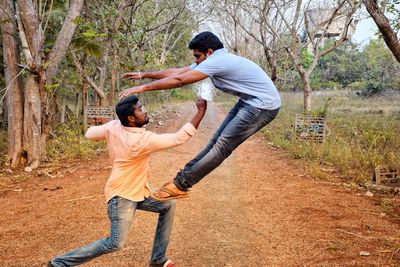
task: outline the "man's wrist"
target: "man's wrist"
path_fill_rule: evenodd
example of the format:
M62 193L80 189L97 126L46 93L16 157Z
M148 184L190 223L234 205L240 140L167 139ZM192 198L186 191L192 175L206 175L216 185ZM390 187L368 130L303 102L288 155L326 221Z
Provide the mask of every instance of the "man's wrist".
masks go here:
M142 85L141 84L142 92L145 92L149 90L148 85L146 84Z

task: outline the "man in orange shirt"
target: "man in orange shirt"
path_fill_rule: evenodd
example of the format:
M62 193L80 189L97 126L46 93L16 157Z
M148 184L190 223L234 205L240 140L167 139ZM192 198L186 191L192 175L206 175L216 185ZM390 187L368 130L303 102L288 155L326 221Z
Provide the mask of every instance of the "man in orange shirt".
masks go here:
M158 134L145 130L142 126L146 125L149 121L147 114L136 96L128 96L116 105L116 112L119 120L114 120L100 126L92 126L87 131L85 137L91 140L107 140L109 156L113 166L110 176L105 187L105 194L108 205L108 216L111 223L110 236L99 240L55 258L48 262L49 267L59 267L79 265L101 255L121 249L126 242L136 209L159 213L159 215L150 262L150 267L172 267L177 265L166 257L166 251L170 238L175 210L175 201L160 202L149 197L150 189L147 180L150 154L185 143L194 135L206 111L207 103L204 99L197 99L196 104L198 110L192 120L175 133L171 134Z

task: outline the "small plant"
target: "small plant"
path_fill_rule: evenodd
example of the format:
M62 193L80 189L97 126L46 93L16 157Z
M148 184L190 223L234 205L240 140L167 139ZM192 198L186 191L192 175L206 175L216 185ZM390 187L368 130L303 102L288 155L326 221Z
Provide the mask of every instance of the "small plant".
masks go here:
M387 198L383 198L382 200L381 198L381 204L380 204L385 213L386 213L390 212L393 206L392 199Z
M333 252L343 251L347 250L347 246L344 244L340 242L336 241L337 242L330 242L328 245L327 250Z

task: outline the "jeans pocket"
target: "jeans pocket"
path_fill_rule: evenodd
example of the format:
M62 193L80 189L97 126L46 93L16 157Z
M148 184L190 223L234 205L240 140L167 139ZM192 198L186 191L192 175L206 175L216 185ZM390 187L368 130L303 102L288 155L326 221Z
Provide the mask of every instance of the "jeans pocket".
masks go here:
M261 112L261 110L252 106L248 105L247 105L239 111L238 115L239 115L242 122L246 125L250 125L257 119Z

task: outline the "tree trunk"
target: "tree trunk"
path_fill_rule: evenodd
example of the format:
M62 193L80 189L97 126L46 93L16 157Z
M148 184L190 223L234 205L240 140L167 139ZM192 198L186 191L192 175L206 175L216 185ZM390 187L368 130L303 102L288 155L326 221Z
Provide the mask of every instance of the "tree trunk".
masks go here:
M271 54L270 50L269 50L268 46L265 45L265 42L263 45L264 52L264 56L265 54L269 67L270 65L271 71L271 81L275 83L277 79L277 72L276 61Z
M11 167L16 168L21 163L21 159L23 131L23 100L20 79L18 76L18 72L19 52L18 43L16 38L17 34L17 27L15 17L11 15L16 13L12 0L1 1L0 12L3 47L4 70L6 87L6 103L8 120L8 158L11 162Z
M312 103L311 94L312 90L311 87L310 78L308 73L304 73L306 74L302 74L301 77L303 81L304 100L304 111L306 112L310 112L311 110Z
M109 94L109 98L108 103L111 107L112 106L114 105L114 100L116 83L117 69L116 71L117 65L117 61L118 57L116 53L114 53L112 62L111 71L111 90Z
M38 167L40 161L41 151L42 149L40 140L41 134L41 103L40 86L36 75L29 73L26 80L25 91L24 116L24 136L23 141L24 147L27 153L27 163L32 170Z
M37 168L39 164L42 151L40 139L42 134L42 103L41 86L44 87L45 76L42 70L42 52L41 48L43 43L42 36L42 31L39 24L37 5L30 1L18 1L16 10L18 22L19 34L23 47L23 51L30 71L27 76L24 90L25 94L24 105L24 123L23 146L27 153L27 163L31 169Z
M363 0L363 4L364 3L368 12L374 20L382 35L385 42L388 47L392 52L399 63L400 61L400 42L397 38L396 34L392 28L387 18L377 4L376 0Z
M87 92L88 84L83 74L84 73L86 73L87 61L87 55L85 52L80 63L82 68L80 73L81 73L82 91L82 113L80 114L84 115L85 113L86 108L87 104ZM76 62L77 64L79 63L77 62Z
M82 97L81 95L82 99L81 103L82 105L82 115L84 115L87 104L87 87L88 87L86 79L82 76Z
M77 118L78 117L80 113L79 112L80 110L79 105L80 93L76 93L75 96L75 105L74 114Z
M52 85L55 76L68 48L76 27L74 20L79 15L83 5L83 0L76 0L72 1L66 18L53 47L49 54L45 64L43 64L44 55L43 52L44 36L42 26L40 22L39 5L43 4L32 0L17 1L16 12L21 43L30 73L27 75L25 87L24 122L24 132L23 143L27 153L29 167L32 169L37 168L41 159L45 158L45 146L53 117L55 108L55 94L48 95L45 89L45 85Z
M60 122L62 125L65 121L66 107L66 96L64 95L62 99L61 107Z

